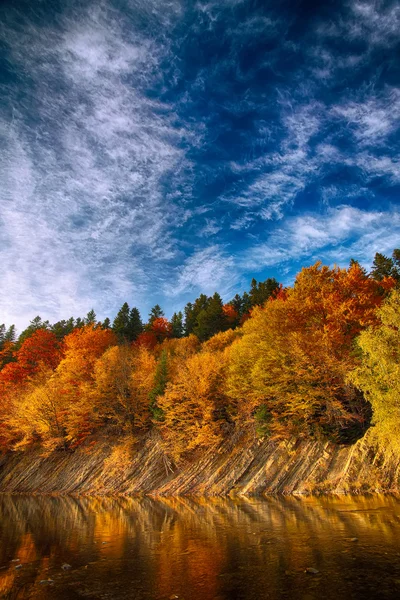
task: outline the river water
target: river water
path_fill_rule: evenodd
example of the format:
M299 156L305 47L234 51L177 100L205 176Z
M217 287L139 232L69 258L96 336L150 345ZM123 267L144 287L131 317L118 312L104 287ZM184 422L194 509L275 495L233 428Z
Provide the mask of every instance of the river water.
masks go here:
M2 495L0 499L0 597L10 599L66 599L205 600L276 599L280 598L310 600L389 598L400 598L400 500L391 496L322 498L310 498L186 499L75 498L68 497L13 496Z

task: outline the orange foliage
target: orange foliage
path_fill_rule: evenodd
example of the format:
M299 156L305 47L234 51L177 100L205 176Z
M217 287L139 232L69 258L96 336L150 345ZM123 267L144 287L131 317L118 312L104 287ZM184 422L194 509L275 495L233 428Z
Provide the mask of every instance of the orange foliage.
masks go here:
M155 335L157 342L161 342L165 339L171 337L172 333L172 326L167 319L163 317L158 318L154 319L151 325L151 332Z
M157 345L157 338L153 331L144 331L138 336L135 342L133 342L132 346L142 347L152 351Z
M59 375L65 380L73 384L88 380L92 377L95 360L101 356L108 347L117 344L117 339L114 333L109 329L102 329L91 324L81 328L78 328L64 338L64 347L65 357L57 369Z
M16 384L22 383L25 379L34 375L37 371L40 365L54 369L56 368L62 356L59 343L55 335L51 332L45 329L39 329L23 342L23 343L18 351L14 352L14 356L16 362L9 363L4 367L0 373L0 382Z
M252 311L252 317L243 325L243 337L231 347L227 390L234 400L233 405L240 420L249 420L257 409L262 406L265 415L269 415L271 430L285 435L310 433L321 427L327 432L337 431L353 419L362 418L362 413L355 390L346 384L346 374L354 365L353 341L363 328L376 322L376 309L383 301L382 290L379 283L366 276L357 263L347 270L337 268L333 269L317 264L298 273L294 287L279 293L273 301L267 303L264 309L257 308Z
M239 316L237 311L235 310L233 306L229 304L225 304L223 307L223 312L225 316L226 320L229 325L230 326L234 325L237 321Z
M82 443L93 430L96 425L96 417L93 413L90 397L94 376L94 367L97 359L101 357L107 348L117 343L116 335L110 330L97 327L91 324L75 330L64 339L65 358L61 362L57 368L56 375L61 387L60 393L64 396L64 403L70 407L64 423L68 433L67 439L73 446Z

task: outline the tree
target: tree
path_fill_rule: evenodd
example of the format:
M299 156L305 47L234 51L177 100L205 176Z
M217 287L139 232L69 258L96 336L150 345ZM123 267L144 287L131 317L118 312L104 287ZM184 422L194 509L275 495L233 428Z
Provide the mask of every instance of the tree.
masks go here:
M239 323L239 312L235 310L235 308L230 304L225 304L223 307L223 312L225 317L226 325L230 328L235 328Z
M128 341L129 330L130 312L129 306L127 302L125 302L120 309L117 314L113 322L112 327L113 332L115 333L120 341Z
M396 248L393 252L393 258L390 258L380 253L376 253L375 256L371 272L371 276L377 281L381 281L387 278L392 278L398 282L400 279L400 267L399 260L400 250Z
M185 335L189 335L193 333L197 325L197 320L199 315L201 311L207 309L210 299L205 294L201 294L195 301L194 304L190 303L187 304L184 310L185 316Z
M330 269L318 263L312 267L303 270L298 274L294 287L279 293L273 301L267 302L263 308L254 308L251 316L243 326L243 336L231 346L227 391L232 398L232 414L242 422L253 422L254 414L262 407L272 435L325 436L331 437L357 435L357 422L364 428L368 419L368 408L353 386L349 386L346 380L347 373L354 367L353 343L355 338L364 327L376 322L376 309L382 302L381 288L377 282L366 276L358 266L354 265L349 269Z
M13 352L15 362L10 362L4 367L0 373L0 379L4 384L13 385L18 385L24 382L28 377L32 377L38 370L42 366L47 367L54 370L60 362L62 356L61 352L60 345L54 333L46 329L38 329L29 336L25 338L19 349Z
M35 318L31 320L30 324L20 335L17 342L17 347L21 346L25 340L35 333L38 329L49 329L50 325L48 320L43 321L40 316L36 316Z
M151 326L150 332L154 335L158 343L160 343L167 338L171 337L172 333L172 326L169 322L165 317L160 317L153 320Z
M111 329L111 322L109 317L107 317L103 322L101 326L102 326L103 329Z
M385 448L390 448L399 453L400 443L398 435L398 427L400 420L400 291L396 288L378 311L379 322L378 326L370 327L361 333L357 342L361 352L361 364L354 369L349 375L349 381L357 386L371 403L373 411L374 434Z
M156 304L151 310L149 314L149 316L148 325L150 329L152 325L154 320L165 317L164 312L158 304Z
M164 419L161 428L165 442L174 459L178 461L183 455L200 447L208 447L219 443L223 437L224 424L226 424L226 401L223 391L223 382L225 362L223 353L217 353L213 354L206 352L191 356L180 367L174 381L167 384L164 395L158 396L158 406L163 412Z
M16 335L15 330L15 326L11 325L7 330L5 324L0 324L0 371L7 364L13 361L14 357L13 355Z
M94 309L91 309L87 314L86 318L85 319L85 325L95 325L96 323L97 318Z
M268 300L279 287L279 284L275 278L269 278L262 282L258 282L253 278L251 282L251 288L249 296L250 297L251 307L255 306L262 305Z
M56 336L60 342L66 335L71 334L74 329L75 325L75 321L73 317L71 317L67 320L61 320L57 322L51 326L51 330Z
M52 369L42 366L29 381L26 388L19 395L18 400L14 401L14 405L9 423L13 431L15 441L14 448L20 449L39 441L48 450L52 450L58 447L67 448L66 435L64 424L66 409L60 387Z
M154 386L149 395L150 407L150 411L154 420L157 421L164 421L164 415L162 410L158 405L158 398L164 394L168 380L168 362L167 353L164 349L161 353L157 366L154 379Z
M130 312L129 317L129 322L128 337L130 341L136 340L138 336L142 333L143 329L143 324L141 319L139 310L135 307L133 307Z
M179 338L183 337L184 334L183 315L181 311L177 312L179 313L174 313L171 319L172 333L172 337L175 338Z
M206 307L202 309L198 315L196 325L193 332L201 341L205 341L215 334L228 328L228 325L224 313L222 300L219 294L215 293L208 301Z
M65 423L67 431L67 440L73 447L83 442L96 425L96 417L93 413L90 392L93 387L94 379L94 369L96 362L110 346L116 345L117 339L113 331L91 325L87 325L81 328L76 329L64 339L64 357L57 368L56 373L57 380L60 382L61 392L69 408Z

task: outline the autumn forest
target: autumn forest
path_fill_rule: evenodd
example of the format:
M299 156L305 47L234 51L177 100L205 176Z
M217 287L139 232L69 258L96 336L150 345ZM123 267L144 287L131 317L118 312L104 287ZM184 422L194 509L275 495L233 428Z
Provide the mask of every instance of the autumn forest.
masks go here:
M353 259L348 268L330 267L317 263L300 271L292 287L284 287L272 277L263 282L252 281L250 290L224 304L217 292L211 298L203 294L168 320L158 304L151 310L147 323L143 323L138 309L125 303L113 321L98 322L94 310L83 319L70 319L51 324L37 316L17 339L14 326L0 325L0 448L4 452L40 446L45 451L72 451L81 445L91 449L99 439L118 438L136 441L146 435L157 435L164 445L166 454L176 463L207 447L214 447L236 431L246 430L261 438L280 440L293 437L305 439L326 439L342 444L352 444L371 427L378 441L395 451L400 407L400 249L395 249L391 258L377 252L369 273Z

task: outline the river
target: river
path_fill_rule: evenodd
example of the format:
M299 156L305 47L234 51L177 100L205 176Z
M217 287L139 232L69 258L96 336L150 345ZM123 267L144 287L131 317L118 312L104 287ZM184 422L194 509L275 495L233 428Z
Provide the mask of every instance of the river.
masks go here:
M308 600L400 598L400 500L392 496L350 497L273 497L269 498L211 499L90 498L1 495L0 500L0 597L10 599L50 599L221 600L299 599Z

